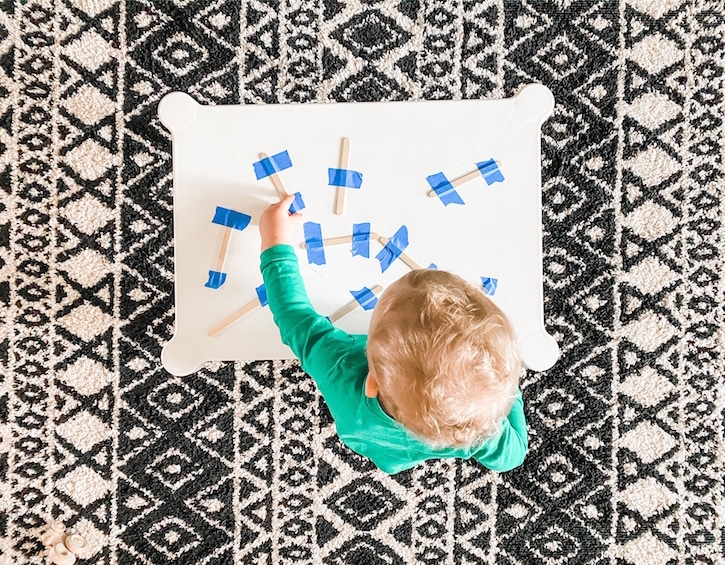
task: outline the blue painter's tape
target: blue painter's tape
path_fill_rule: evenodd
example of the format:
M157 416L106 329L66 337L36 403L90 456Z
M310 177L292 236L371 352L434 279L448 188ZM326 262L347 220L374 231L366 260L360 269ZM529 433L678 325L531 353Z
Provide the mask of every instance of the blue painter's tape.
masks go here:
M301 210L305 208L306 206L303 200L300 191L294 194L295 197L289 209L289 214L294 214Z
M213 223L239 230L245 229L250 222L252 216L233 210L217 206L212 222Z
M361 305L364 310L370 310L374 308L378 301L377 297L368 287L364 287L360 290L356 291L350 291L350 292L357 302Z
M482 285L484 290L486 294L491 296L494 295L497 289L498 279L494 278L486 277L481 277Z
M324 249L324 245L322 239L321 225L314 222L306 222L303 225L307 254L309 263L314 264L322 265L326 263Z
M220 288L224 283L227 277L226 273L210 270L209 273L208 280L204 286L209 288L216 289Z
M446 206L451 203L456 204L465 204L453 186L443 173L436 173L425 178L433 190L443 203Z
M261 179L288 168L292 167L292 163L287 150L265 158L257 162L253 163L254 172L257 180Z
M490 185L496 182L503 182L505 179L494 159L477 163L477 167L488 185Z
M255 288L260 303L263 307L268 305L268 301L267 292L265 284L263 284Z
M370 246L370 229L371 225L368 221L367 223L353 224L352 237L352 256L360 255L369 258Z
M354 170L334 168L328 168L328 184L332 186L339 186L360 189L362 182L362 174Z
M381 251L375 257L380 261L382 272L385 272L390 265L408 246L408 232L407 228L404 224L392 237Z

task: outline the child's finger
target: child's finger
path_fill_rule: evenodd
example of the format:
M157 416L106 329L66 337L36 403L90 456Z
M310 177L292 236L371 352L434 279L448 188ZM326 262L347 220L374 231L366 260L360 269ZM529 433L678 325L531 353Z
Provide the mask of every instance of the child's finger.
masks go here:
M270 207L273 208L276 214L281 215L287 213L294 199L294 195L288 195L288 196L271 205Z
M295 194L290 194L285 197L285 198L280 200L279 203L280 207L284 206L285 204L290 205L295 198Z

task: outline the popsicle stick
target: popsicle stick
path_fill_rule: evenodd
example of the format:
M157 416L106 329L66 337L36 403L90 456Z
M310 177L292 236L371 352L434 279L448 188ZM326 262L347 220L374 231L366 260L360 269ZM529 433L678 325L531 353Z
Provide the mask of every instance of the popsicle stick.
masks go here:
M221 321L207 332L208 337L213 337L220 333L236 322L261 304L258 297L232 313Z
M329 316L330 321L333 323L350 313L360 306L357 300L353 300ZM376 296L382 291L382 285L376 285L370 289Z
M285 189L283 183L276 172L269 175L269 176L274 186L278 193L280 200L287 198L288 194ZM261 159L265 159L269 156L265 153L259 153L259 156Z
M474 171L472 171L457 178L450 181L450 184L455 187L459 186L477 178L482 176L480 171L477 169Z
M479 169L477 169L450 181L450 184L454 187L456 187L483 176ZM428 197L436 197L437 195L433 189L428 192ZM502 166L500 161L495 161L498 167Z
M228 227L224 229L224 233L216 263L213 270L220 272L222 272L226 257L231 236L232 229Z
M348 137L343 137L341 144L341 151L339 163L339 169L347 169L349 157L349 149L350 141ZM335 214L339 215L343 214L346 187L337 187L336 194L336 199Z
M352 243L352 236L340 236L331 238L323 239L323 245L337 245L347 243ZM377 239L379 237L377 233L371 231L370 236L370 240ZM306 242L302 242L299 246L303 249L306 249Z
M418 264L409 256L403 252L400 252L399 258L414 270L419 270L424 268ZM384 247L389 241L389 239L383 236L379 236L378 240Z

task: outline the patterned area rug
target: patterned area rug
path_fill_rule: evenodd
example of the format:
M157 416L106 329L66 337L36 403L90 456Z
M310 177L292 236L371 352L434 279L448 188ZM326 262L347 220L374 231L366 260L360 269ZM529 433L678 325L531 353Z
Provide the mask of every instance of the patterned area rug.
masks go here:
M723 270L723 38L725 10L721 1L638 0L537 2L402 0L394 1L22 0L0 2L0 297L2 301L0 433L0 562L43 563L37 531L52 516L89 540L82 564L329 563L652 564L725 562ZM169 91L182 89L206 104L509 97L529 81L545 83L558 101L542 139L546 320L562 347L561 361L548 373L527 373L523 386L532 445L524 467L498 476L471 462L437 461L389 478L341 445L314 386L294 361L211 364L193 376L175 379L160 367L159 354L173 326L172 178L169 136L156 119L157 102Z

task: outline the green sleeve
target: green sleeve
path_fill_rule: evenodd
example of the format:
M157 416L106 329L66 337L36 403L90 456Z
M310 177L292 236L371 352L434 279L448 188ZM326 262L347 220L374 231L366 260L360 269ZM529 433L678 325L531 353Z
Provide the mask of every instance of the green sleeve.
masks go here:
M523 407L523 400L521 391L517 389L517 395L509 415L503 421L501 434L486 442L473 456L477 460L489 469L500 472L507 471L519 466L523 463L528 447L528 432Z
M261 270L266 288L269 305L283 342L290 347L299 360L304 371L311 375L328 403L334 405L336 392L342 388L338 378L332 379L338 372L338 366L348 352L358 349L354 336L334 327L328 319L317 313L308 298L299 269L298 259L293 248L288 245L278 245L264 251L261 255Z

